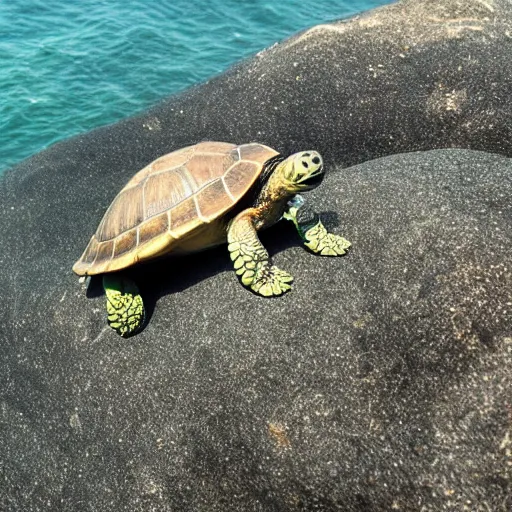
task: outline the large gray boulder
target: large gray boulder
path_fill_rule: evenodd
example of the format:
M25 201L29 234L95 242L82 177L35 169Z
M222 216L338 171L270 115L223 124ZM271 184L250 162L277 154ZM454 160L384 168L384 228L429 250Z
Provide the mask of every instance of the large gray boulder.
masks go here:
M0 509L10 510L452 510L509 510L511 506L512 296L511 159L476 151L446 150L393 156L346 168L349 164L399 151L456 145L511 154L510 51L511 1L402 2L332 26L316 28L267 51L206 84L174 98L143 115L57 145L18 166L1 178L0 311ZM104 298L94 281L87 291L70 271L107 206L128 177L159 154L207 138L240 142L257 139L285 152L306 148L320 148L331 170L323 186L310 194L329 227L353 241L353 250L343 259L320 258L301 250L290 226L278 226L262 236L277 264L297 277L292 293L272 301L256 297L238 285L224 247L185 259L170 260L137 272L152 315L148 326L140 335L124 341L105 325Z
M449 510L466 505L470 510L506 510L510 505L512 358L511 288L512 284L512 161L500 156L458 149L387 157L331 174L308 198L317 203L331 229L346 235L354 244L350 255L338 259L316 257L299 248L292 228L278 226L263 237L278 264L297 276L293 292L272 301L254 296L238 284L224 248L181 260L171 260L139 275L150 303L157 303L147 330L129 340L121 339L105 325L102 296L88 298L68 269L84 234L72 230L86 207L70 187L58 198L44 187L30 204L10 195L2 216L7 236L2 246L2 417L2 504L6 510L392 510ZM55 227L64 213L68 229Z

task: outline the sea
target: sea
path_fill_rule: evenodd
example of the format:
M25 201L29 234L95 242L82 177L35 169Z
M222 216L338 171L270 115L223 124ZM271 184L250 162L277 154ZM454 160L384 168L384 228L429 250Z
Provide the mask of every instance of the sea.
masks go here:
M340 19L390 2L385 0L164 0L159 2L143 0L0 0L0 172L56 142L137 113L155 104L160 100L220 73L234 63L311 26Z

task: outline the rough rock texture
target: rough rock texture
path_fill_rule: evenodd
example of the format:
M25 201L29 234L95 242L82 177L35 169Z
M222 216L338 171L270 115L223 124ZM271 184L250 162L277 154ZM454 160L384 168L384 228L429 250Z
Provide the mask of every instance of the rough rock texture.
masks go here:
M279 265L297 276L293 292L274 301L254 296L237 284L224 248L181 260L172 260L138 276L152 305L160 295L147 330L130 340L119 339L105 324L102 296L88 298L68 269L85 235L73 229L90 203L71 187L43 179L37 199L22 206L18 198L32 195L30 178L4 193L2 264L3 307L1 377L1 505L7 510L78 510L144 510L448 510L510 510L512 466L512 256L512 161L503 157L458 149L388 157L334 173L309 198L317 203L331 228L345 234L355 244L349 256L338 259L316 257L298 246L292 229L277 226L263 238Z
M512 509L512 207L512 161L506 157L473 151L449 150L392 156L345 169L344 165L395 151L457 144L511 154L510 51L510 1L400 3L330 28L316 28L139 117L56 145L6 174L0 181L0 290L0 510L255 511L508 510ZM273 301L255 296L238 285L224 248L163 263L137 272L153 316L144 333L125 341L104 325L103 297L94 281L87 293L70 271L113 196L131 174L159 154L206 137L241 142L256 139L285 151L311 147L321 149L332 171L322 186L308 196L324 213L326 224L354 242L352 253L341 259L318 258L299 247L291 227L278 226L263 236L278 265L296 275L293 292ZM440 83L450 90L466 90L456 110L434 107L447 101Z

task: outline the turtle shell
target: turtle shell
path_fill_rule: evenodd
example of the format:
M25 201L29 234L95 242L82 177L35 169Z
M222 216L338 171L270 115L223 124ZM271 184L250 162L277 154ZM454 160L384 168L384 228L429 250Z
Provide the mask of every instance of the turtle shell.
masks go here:
M253 185L269 160L280 155L274 150L261 144L253 143L238 146L222 142L203 142L162 156L135 174L112 202L80 259L74 264L73 271L79 275L94 275L123 269L136 263L168 253L183 245L183 241L195 237L191 249L199 250L212 244L216 236L208 236L208 231L200 228L208 227L215 231L215 221L231 210Z

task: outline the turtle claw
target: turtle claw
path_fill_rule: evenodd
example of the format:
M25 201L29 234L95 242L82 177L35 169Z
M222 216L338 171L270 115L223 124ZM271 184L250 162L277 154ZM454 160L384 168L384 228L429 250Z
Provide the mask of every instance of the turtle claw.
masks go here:
M104 286L106 297L107 318L109 326L117 332L121 337L128 337L139 331L144 322L144 306L142 298L136 285L131 281L125 278L116 278L104 276Z
M278 296L290 290L293 277L287 272L282 270L275 266L266 263L261 265L259 269L256 272L254 279L250 285L250 288L256 293L265 297Z
M351 243L343 237L328 232L321 222L315 225L304 234L306 241L304 245L314 252L323 256L340 256L345 254L351 245Z

